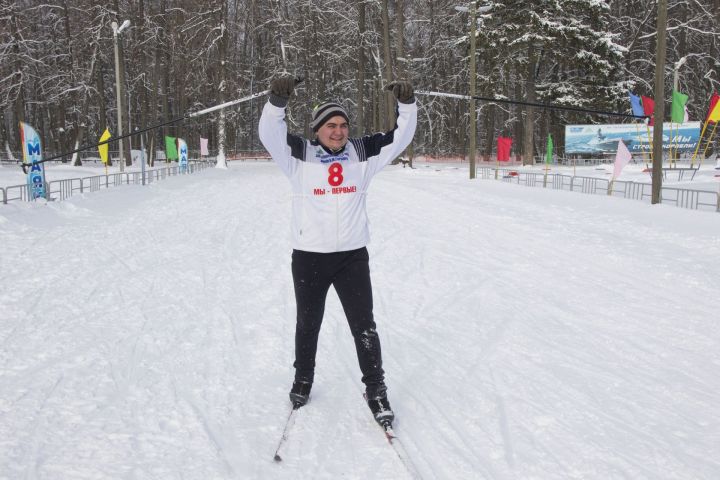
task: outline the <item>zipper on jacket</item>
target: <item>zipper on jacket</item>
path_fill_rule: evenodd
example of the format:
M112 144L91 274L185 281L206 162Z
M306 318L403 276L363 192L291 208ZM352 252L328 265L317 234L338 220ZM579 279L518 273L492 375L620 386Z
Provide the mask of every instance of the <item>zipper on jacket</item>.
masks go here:
M336 246L335 251L339 251L339 246L340 240L339 236L340 232L339 217L340 217L339 213L339 205L340 195L336 195Z
M300 194L301 192L301 209L299 231L299 236L302 237L303 233L304 222L305 212L305 194L304 187L305 189L304 174L304 169L305 165L303 161L300 165L301 171ZM308 146L305 144L305 149Z

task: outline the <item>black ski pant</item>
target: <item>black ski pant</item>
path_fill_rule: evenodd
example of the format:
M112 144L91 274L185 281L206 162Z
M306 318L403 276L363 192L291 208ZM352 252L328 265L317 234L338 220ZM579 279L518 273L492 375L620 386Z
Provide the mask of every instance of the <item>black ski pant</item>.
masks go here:
M384 389L384 372L382 368L381 348L373 316L373 302L367 249L364 247L357 250L327 253L319 253L294 250L292 256L292 270L297 308L297 319L295 337L295 380L312 382L314 378L315 360L319 334L323 317L327 294L330 286L334 286L340 300L353 336L363 380L367 387L368 395L381 388Z

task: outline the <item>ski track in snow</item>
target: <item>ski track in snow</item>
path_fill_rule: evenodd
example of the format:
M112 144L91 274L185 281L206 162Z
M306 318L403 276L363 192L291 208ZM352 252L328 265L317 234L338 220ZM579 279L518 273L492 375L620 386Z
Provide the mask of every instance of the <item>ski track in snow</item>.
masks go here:
M376 318L382 342L390 400L397 414L396 432L424 479L714 479L720 477L720 365L717 355L717 279L720 274L720 217L712 213L478 180L468 182L465 171L390 167L374 180L368 199L373 242L369 245ZM286 396L292 380L295 308L290 268L289 185L274 164L242 164L141 187L122 187L46 205L14 204L0 207L0 232L2 239L0 308L0 479L61 479L410 478L364 404L354 345L336 293L330 292L318 351L316 379L310 403L299 412L279 465L271 460L290 407Z

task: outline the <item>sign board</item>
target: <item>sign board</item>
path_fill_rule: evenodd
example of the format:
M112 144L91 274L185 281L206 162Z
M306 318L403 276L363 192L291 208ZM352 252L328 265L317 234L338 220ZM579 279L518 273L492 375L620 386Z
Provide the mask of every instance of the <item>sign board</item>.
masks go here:
M44 167L43 163L41 163L42 155L41 141L38 133L33 127L26 123L20 121L20 131L24 163L31 164L27 176L27 181L30 199L43 198L47 198Z
M178 159L180 171L182 173L186 173L188 164L188 149L186 141L183 139L179 138L177 139L178 145L178 154L179 158Z
M588 154L593 155L613 154L617 152L618 141L622 140L632 154L638 154L650 151L653 137L653 127L648 127L642 123L622 124L567 125L565 129L565 154ZM673 149L679 152L691 152L695 150L700 136L700 122L688 122L683 124L669 123L663 123L663 150Z

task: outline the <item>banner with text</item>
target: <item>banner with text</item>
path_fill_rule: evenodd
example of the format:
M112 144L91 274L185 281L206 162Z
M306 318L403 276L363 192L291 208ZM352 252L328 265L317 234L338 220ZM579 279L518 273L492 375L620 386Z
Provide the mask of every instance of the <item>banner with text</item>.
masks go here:
M44 163L39 163L42 159L42 154L41 141L37 132L33 127L26 123L20 121L20 131L24 163L32 165L28 168L27 181L30 199L43 198L47 198L47 194L45 180Z
M188 149L186 141L181 138L177 139L178 146L179 164L179 168L181 173L186 173L188 164Z
M649 127L642 123L622 124L570 125L565 126L565 154L592 154L597 155L616 154L620 139L625 144L630 152L634 154L651 151L650 145L653 137L653 127ZM692 152L696 148L700 135L700 122L680 123L663 123L663 151L671 148L680 152Z

